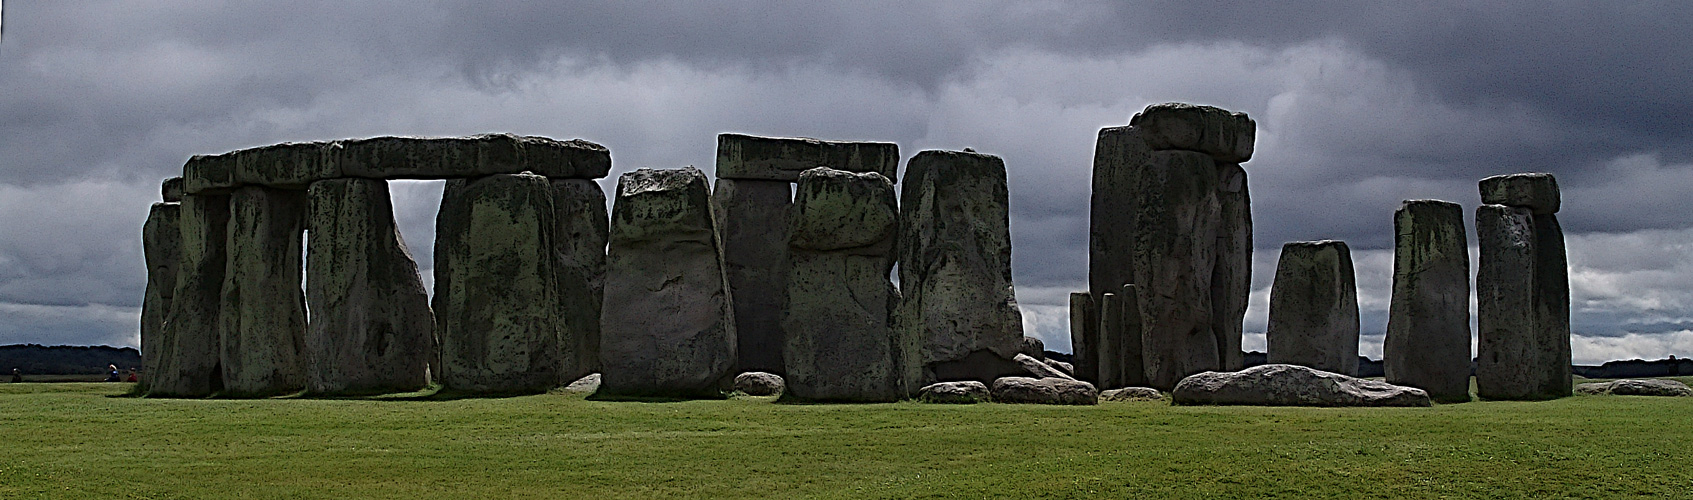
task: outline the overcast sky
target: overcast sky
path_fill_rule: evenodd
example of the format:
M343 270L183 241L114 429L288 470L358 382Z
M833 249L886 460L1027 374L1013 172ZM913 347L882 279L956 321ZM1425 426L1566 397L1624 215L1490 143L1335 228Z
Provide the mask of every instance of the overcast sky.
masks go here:
M1029 331L1060 351L1068 350L1067 293L1085 288L1089 178L1096 130L1122 124L1147 104L1175 100L1248 112L1258 123L1257 153L1248 164L1257 247L1246 347L1262 349L1268 289L1281 242L1330 238L1348 241L1356 261L1366 354L1379 358L1391 283L1392 213L1402 199L1435 198L1461 203L1473 215L1479 178L1511 172L1552 171L1563 187L1577 362L1693 355L1693 43L1693 2L1264 2L1262 7L1224 8L1205 2L662 2L289 1L281 2L13 0L6 2L0 52L0 343L135 345L145 274L138 235L161 178L177 175L188 156L283 142L389 135L460 135L497 131L589 140L611 148L615 174L643 167L713 166L716 133L727 132L897 142L905 159L921 150L970 148L1006 159L1011 195L1014 274ZM419 263L428 267L440 182L393 183L401 229Z

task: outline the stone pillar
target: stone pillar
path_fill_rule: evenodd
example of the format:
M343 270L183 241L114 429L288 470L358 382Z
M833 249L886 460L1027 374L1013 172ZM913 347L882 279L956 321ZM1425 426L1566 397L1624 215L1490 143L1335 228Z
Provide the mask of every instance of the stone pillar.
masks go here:
M305 387L304 359L302 355L306 320L305 299L302 287L302 242L307 201L303 191L246 186L231 192L226 267L223 287L221 361L226 394L238 396L267 396L297 392Z
M1480 184L1483 205L1477 209L1477 237L1481 252L1477 278L1478 320L1478 342L1477 387L1479 396L1489 399L1549 399L1571 395L1568 271L1562 232L1555 215L1560 197L1555 178L1549 174L1515 174L1486 178Z
M606 251L609 223L604 192L596 181L585 179L555 179L551 182L557 228L555 249L560 319L565 333L561 339L562 381L572 381L599 370L600 314L603 297Z
M428 384L428 367L435 351L434 321L427 293L416 264L397 230L386 180L348 178L318 181L310 184L306 272L306 293L310 319L305 338L307 390L313 393L348 394L418 391Z
M1084 373L1080 364L1084 358L1091 365L1097 366L1102 355L1095 347L1107 341L1106 333L1098 331L1103 315L1099 309L1103 304L1103 294L1118 293L1123 285L1137 282L1134 276L1134 247L1139 228L1136 218L1142 198L1138 193L1143 167L1152 154L1136 128L1125 126L1101 129L1099 133L1093 164L1090 212L1089 289L1092 300L1092 328L1098 337L1090 344L1074 348L1079 378L1093 382L1103 388L1105 380L1099 378L1097 368Z
M611 217L601 329L602 383L599 394L627 396L718 396L732 379L736 362L737 337L733 317L733 306L724 271L723 256L711 212L707 180L702 172L689 167L675 170L642 169L621 175Z
M1136 215L1138 236L1133 252L1134 284L1155 292L1140 298L1143 360L1148 386L1168 390L1188 375L1223 368L1212 308L1214 266L1217 256L1215 245L1220 218L1215 160L1202 153L1182 150L1154 151L1142 169L1139 196L1143 201Z
M922 355L927 377L937 380L976 380L988 383L1001 376L1024 373L1012 359L1019 352L1022 341L1022 323L1011 280L1008 197L1004 162L999 157L971 152L922 151L909 161L901 190L900 287L903 295L899 328L923 340Z
M1075 378L1099 385L1098 370L1098 350L1096 346L1099 341L1099 322L1093 296L1087 292L1073 292L1070 296L1070 328L1072 348L1072 359Z
M158 340L153 347L155 355L147 395L158 397L205 397L223 389L222 372L219 363L221 330L220 313L222 302L230 203L228 196L215 194L183 195L179 208L181 256L170 310Z
M1271 292L1267 338L1267 362L1273 364L1291 364L1351 376L1356 375L1359 363L1358 350L1360 324L1353 264L1347 244L1340 241L1289 242L1283 246Z
M1096 384L1100 389L1144 386L1146 382L1142 354L1142 332L1138 290L1136 285L1126 283L1115 293L1104 294L1099 309L1100 316L1098 354L1095 362L1098 367L1099 380Z
M808 400L895 401L914 395L921 377L919 339L908 330L894 330L894 313L900 297L889 278L894 267L899 214L893 183L878 173L857 174L825 168L804 171L799 180L788 244L786 286L787 300L781 325L785 333L786 395Z
M500 174L478 178L449 180L437 219L434 308L443 387L451 390L482 393L541 393L560 384L561 355L554 245L555 224L551 188L546 178L530 174Z
M1219 357L1224 371L1237 371L1243 368L1242 340L1244 319L1251 291L1253 232L1250 210L1250 196L1247 187L1247 174L1238 163L1218 163L1218 199L1220 207L1216 246L1216 256L1212 280L1213 327L1218 339Z
M153 203L143 229L142 240L148 275L142 308L140 328L140 338L143 367L141 381L143 391L159 368L159 359L163 354L165 321L168 316L175 293L177 270L181 260L180 203ZM175 199L180 200L180 192Z
M757 371L784 374L782 314L783 301L786 296L789 211L792 204L791 183L784 180L748 180L718 178L711 200L721 236L729 286L733 292L740 372Z
M1469 402L1471 335L1469 319L1469 256L1462 208L1458 204L1436 200L1411 200L1404 202L1394 215L1395 243L1393 288L1384 346L1383 360L1387 383L1423 388L1437 402Z

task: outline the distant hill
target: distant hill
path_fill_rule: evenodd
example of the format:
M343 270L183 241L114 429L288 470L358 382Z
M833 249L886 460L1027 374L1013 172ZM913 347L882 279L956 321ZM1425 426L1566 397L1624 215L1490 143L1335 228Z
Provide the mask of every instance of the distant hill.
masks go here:
M115 365L123 370L135 369L139 371L142 365L141 355L137 349L128 347L120 348L105 346L46 346L34 344L0 345L0 375L9 377L12 369L16 368L26 375L82 375L105 374L109 365Z

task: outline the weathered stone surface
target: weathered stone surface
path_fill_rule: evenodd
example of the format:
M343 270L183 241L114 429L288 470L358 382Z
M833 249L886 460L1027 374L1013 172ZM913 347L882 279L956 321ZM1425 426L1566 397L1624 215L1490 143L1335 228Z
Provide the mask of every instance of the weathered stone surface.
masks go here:
M1571 392L1570 343L1567 265L1561 230L1554 215L1536 215L1528 208L1493 205L1478 206L1476 219L1480 258L1476 282L1477 304L1478 352L1476 379L1478 394L1486 399L1544 399L1568 396Z
M1538 330L1538 341L1543 355L1541 380L1547 394L1563 397L1571 394L1572 380L1572 363L1568 265L1563 232L1555 214L1533 216L1536 242L1534 309Z
M1130 125L1142 129L1146 141L1153 150L1186 150L1204 153L1223 163L1241 163L1249 160L1252 154L1255 140L1255 122L1244 113L1227 111L1219 108L1179 103L1153 104L1131 118Z
M1156 389L1145 387L1127 387L1123 388L1113 389L1101 392L1099 398L1102 401L1155 401L1164 399L1164 395Z
M229 220L229 197L221 195L185 195L179 209L181 253L171 307L158 342L152 346L155 353L149 377L148 395L162 397L203 397L223 389L222 372L219 368L221 329L220 315L226 261L227 227Z
M1134 252L1139 226L1137 217L1145 198L1140 192L1144 166L1150 159L1151 152L1137 129L1125 126L1101 129L1099 133L1093 165L1090 210L1089 277L1089 291L1093 302L1089 306L1093 311L1089 329L1098 329L1097 309L1103 293L1118 293L1123 284L1135 283L1134 266ZM1083 372L1084 380L1095 380L1091 366L1098 357L1098 353L1085 353L1083 348L1075 348L1079 368Z
M1404 202L1395 214L1395 244L1393 289L1384 345L1383 362L1387 382L1424 389L1436 401L1446 402L1469 401L1471 330L1469 320L1469 257L1463 211L1458 204L1436 200L1412 200Z
M753 396L769 396L781 394L785 389L785 381L780 375L764 372L746 372L735 376L733 387L734 391Z
M1098 387L1121 387L1141 385L1145 384L1145 372L1142 347L1143 333L1139 303L1139 291L1137 285L1125 284L1115 293L1104 294L1101 298L1099 311L1100 319L1098 349L1099 356L1096 362L1099 377L1096 383Z
M305 297L302 288L302 243L307 202L304 192L246 185L231 192L227 244L227 262L222 289L220 360L226 394L238 396L266 396L296 392L305 388L304 338L306 323Z
M416 263L398 231L386 181L350 178L316 181L308 189L309 207L306 270L306 298L310 317L305 335L306 385L310 393L371 393L416 391L428 384L429 365L436 351L433 313Z
M490 175L529 172L551 178L599 179L607 175L611 165L609 151L601 145L579 139L563 141L542 137L505 134L486 134L466 137L437 138L385 137L336 141L329 146L329 155L342 176L389 179L473 178Z
M1560 191L1554 175L1546 173L1521 173L1488 177L1479 182L1482 203L1528 208L1536 215L1544 215L1553 214L1559 211L1561 199Z
M603 297L606 251L609 223L604 193L596 181L584 179L554 179L550 181L553 199L556 243L553 247L556 260L554 269L558 288L561 360L564 364L560 373L562 380L573 380L599 370L600 319Z
M1062 372L1071 378L1076 378L1074 365L1071 363L1055 360L1055 359L1048 358L1041 360L1046 364Z
M340 166L331 153L335 144L330 142L311 142L307 143L285 143L234 151L219 156L230 156L234 165L233 180L236 185L252 185L303 190L311 183L317 180L337 178L343 176Z
M918 399L923 402L930 403L955 404L970 404L990 401L991 395L987 385L981 382L972 380L970 381L940 382L922 387L919 392Z
M1027 355L1036 360L1043 360L1045 357L1045 347L1044 342L1040 339L1035 337L1025 336L1023 339L1023 345L1019 352L1023 354Z
M1211 284L1213 328L1216 335L1222 370L1235 371L1243 367L1241 343L1244 331L1244 320L1251 291L1253 232L1246 172L1236 163L1218 163L1218 180L1219 219L1217 228L1216 255Z
M1293 364L1350 376L1358 372L1358 342L1360 326L1354 270L1349 248L1342 241L1289 242L1283 246L1270 296L1266 336L1268 362L1274 364Z
M896 179L899 155L897 145L892 143L824 141L815 139L764 137L727 133L719 135L715 175L720 179L770 180L792 182L797 181L802 172L820 166L852 172L866 173L876 172L891 180Z
M177 270L181 262L181 252L180 205L176 203L156 203L151 206L148 218L144 224L142 238L145 262L147 266L147 282L142 307L140 327L140 346L143 359L143 372L141 383L144 387L157 372L159 358L162 354L164 324L168 316L175 293Z
M1025 354L1020 353L1015 356L1013 360L1021 366L1026 371L1035 378L1054 378L1074 380L1073 377L1049 365L1041 360L1029 356Z
M1235 372L1206 372L1183 379L1172 392L1172 403L1176 405L1242 405L1339 407L1344 406L1431 407L1431 400L1422 389L1392 385L1384 382L1356 378L1302 366L1282 364L1266 364Z
M227 153L220 155L194 155L183 166L184 194L226 194L228 190L238 185L234 178L236 159L234 154Z
M547 178L518 173L448 181L438 214L434 255L435 289L433 305L440 356L440 379L445 389L482 393L540 393L560 384L561 357L555 260L555 213Z
M716 396L726 389L736 363L737 342L732 303L724 272L723 258L710 210L709 193L705 175L690 167L676 170L643 169L621 175L612 214L601 325L602 394L632 396Z
M1157 151L1142 165L1137 189L1131 191L1140 201L1133 208L1136 237L1132 251L1132 283L1149 292L1138 298L1142 329L1142 357L1148 386L1165 390L1192 373L1221 369L1224 363L1213 322L1213 278L1217 257L1216 242L1220 216L1215 162L1207 155L1190 151Z
M720 179L713 188L712 203L722 241L725 265L734 305L740 370L786 374L782 356L784 343L781 321L787 281L789 217L792 205L792 186L786 181Z
M1086 292L1073 292L1070 296L1070 327L1073 367L1072 375L1082 380L1098 382L1097 360L1098 356L1097 348L1099 324L1092 294Z
M1601 394L1648 396L1673 397L1693 397L1693 389L1681 382L1673 380L1657 379L1626 379L1609 382L1586 383L1575 386L1574 393L1594 395Z
M591 373L567 384L562 390L566 392L577 393L591 393L596 392L601 384L601 373Z
M1002 377L994 381L991 387L991 393L994 400L1003 403L1071 405L1094 405L1098 403L1099 394L1096 388L1088 382L1058 378Z
M900 327L922 339L922 359L937 380L950 368L938 365L961 362L974 353L986 351L1007 362L1021 349L1022 323L1012 285L1005 165L999 157L971 152L923 151L909 161L905 174L901 199L900 286L903 297Z
M179 203L184 193L184 178L180 177L171 177L164 180L161 184L161 196L163 202L170 203Z
M801 399L857 401L894 401L913 395L922 374L917 339L911 331L894 329L894 313L900 297L889 278L894 264L898 209L892 183L877 173L858 174L819 167L801 174L788 233L787 301L781 324L785 339L784 358L790 395Z

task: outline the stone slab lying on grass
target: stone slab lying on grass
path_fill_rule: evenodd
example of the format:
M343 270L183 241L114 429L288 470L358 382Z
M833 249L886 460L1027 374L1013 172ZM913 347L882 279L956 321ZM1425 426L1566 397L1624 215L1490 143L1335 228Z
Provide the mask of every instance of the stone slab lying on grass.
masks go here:
M1156 389L1147 387L1127 387L1115 389L1107 390L1100 393L1099 398L1102 401L1152 401L1165 399L1164 395Z
M1693 389L1681 382L1673 380L1655 379L1626 379L1609 382L1586 383L1576 386L1575 392L1580 394L1595 395L1601 394L1624 395L1680 397L1693 397Z
M990 391L986 385L977 381L956 381L954 382L941 382L922 387L919 392L918 399L923 402L932 403L955 404L973 404L990 400Z
M1099 393L1092 383L1062 378L1002 377L994 381L991 392L995 401L1005 403L1053 404L1060 405L1093 405L1098 403Z
M1343 406L1420 407L1431 406L1431 400L1424 390L1352 377L1296 365L1266 364L1235 372L1204 372L1183 379L1172 392L1173 405L1242 405L1339 407Z
M752 396L770 396L782 393L785 387L785 382L781 376L766 372L746 372L736 376L734 380L734 390Z
M592 393L598 390L601 382L601 373L591 373L567 384L563 389L565 392L578 393Z

